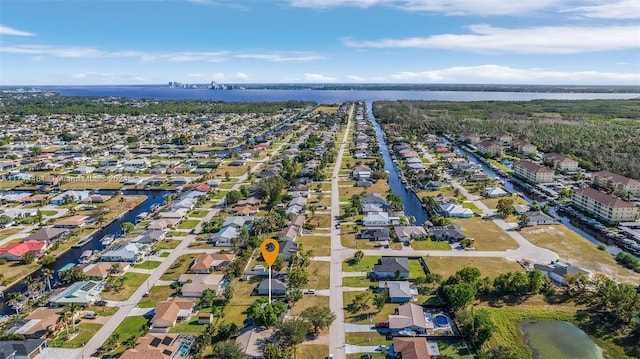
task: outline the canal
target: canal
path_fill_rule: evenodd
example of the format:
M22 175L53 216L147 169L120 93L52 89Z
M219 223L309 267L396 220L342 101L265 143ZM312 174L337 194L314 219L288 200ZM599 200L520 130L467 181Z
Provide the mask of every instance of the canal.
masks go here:
M94 234L91 240L80 248L71 248L67 251L59 256L54 264L51 268L54 272L51 282L52 286L58 281L58 271L68 263L72 263L77 264L80 256L85 250L102 250L105 248L99 241L106 235L113 235L118 236L121 232L121 227L124 222L128 222L135 223L136 216L143 212L149 212L152 206L163 203L165 195L171 193L170 191L125 190L123 195L144 195L148 198L139 205ZM0 314L13 314L13 309L4 303L10 298L11 293L24 291L26 289L23 283L19 283L7 288L4 292L4 301L0 302ZM30 276L37 279L42 274L39 270Z
M407 216L413 216L415 219L415 225L421 225L428 220L428 215L421 202L413 191L407 190L400 180L399 175L399 171L393 162L389 151L390 151L384 137L384 132L381 127L377 122L372 111L372 105L371 101L366 103L369 118L374 128L384 162L384 170L388 171L389 177L388 183L392 191L403 199L404 211Z

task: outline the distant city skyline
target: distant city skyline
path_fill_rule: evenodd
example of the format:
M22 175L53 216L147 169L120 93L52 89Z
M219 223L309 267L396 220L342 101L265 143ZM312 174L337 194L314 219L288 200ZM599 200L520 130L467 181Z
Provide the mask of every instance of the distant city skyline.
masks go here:
M511 84L624 85L640 85L640 3L636 0L540 0L531 2L507 0L277 0L270 1L162 0L119 1L115 0L2 0L0 11L0 85L53 85L166 84L170 81L186 83L380 83L466 83Z

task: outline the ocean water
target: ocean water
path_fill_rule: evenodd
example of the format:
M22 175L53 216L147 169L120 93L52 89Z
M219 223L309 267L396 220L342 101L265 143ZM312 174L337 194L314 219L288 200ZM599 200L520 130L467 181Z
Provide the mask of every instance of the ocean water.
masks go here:
M108 96L143 99L172 100L209 100L229 102L271 102L291 100L310 101L323 104L328 103L339 103L351 100L363 100L367 102L386 100L431 100L454 101L528 101L538 99L567 99L571 100L586 99L627 99L639 97L640 93L586 93L572 92L558 93L536 92L454 91L404 91L382 90L350 90L276 89L222 90L173 88L160 86L68 86L52 87L40 87L44 90L54 91L64 96L78 96L101 97Z

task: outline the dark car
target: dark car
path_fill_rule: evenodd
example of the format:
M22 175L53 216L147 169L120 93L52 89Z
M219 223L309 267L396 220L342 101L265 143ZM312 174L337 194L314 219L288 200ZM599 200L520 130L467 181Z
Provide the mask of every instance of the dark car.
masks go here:
M360 356L360 359L373 359L373 355L369 354L364 354Z
M107 301L105 300L101 300L96 302L93 304L96 306L105 306L107 305Z

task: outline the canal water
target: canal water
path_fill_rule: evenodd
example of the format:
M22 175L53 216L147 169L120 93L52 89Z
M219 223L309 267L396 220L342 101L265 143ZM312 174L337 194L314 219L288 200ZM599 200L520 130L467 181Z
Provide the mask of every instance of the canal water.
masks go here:
M157 204L162 204L164 201L164 196L172 192L170 191L155 191L133 190L125 190L123 195L144 195L148 198L142 203L124 215L93 235L92 239L80 248L71 248L66 252L58 257L52 268L54 272L51 282L52 286L58 281L58 270L65 266L66 264L71 263L77 264L79 258L83 251L88 250L101 250L105 248L99 241L106 235L120 235L122 223L127 222L135 223L136 217L139 213L146 212L150 212L150 208ZM21 283L17 284L4 290L4 301L0 302L0 314L14 314L14 310L4 303L10 298L11 293L24 291L26 287ZM37 278L42 274L38 271L30 276L33 278Z
M369 118L372 122L383 158L384 162L384 168L389 174L389 178L388 182L391 189L394 193L401 196L403 200L404 211L407 216L413 216L415 219L415 225L419 226L428 220L428 215L421 202L413 191L407 190L400 180L399 175L399 171L393 162L389 151L390 151L384 137L384 132L376 120L372 112L372 102L366 103Z

